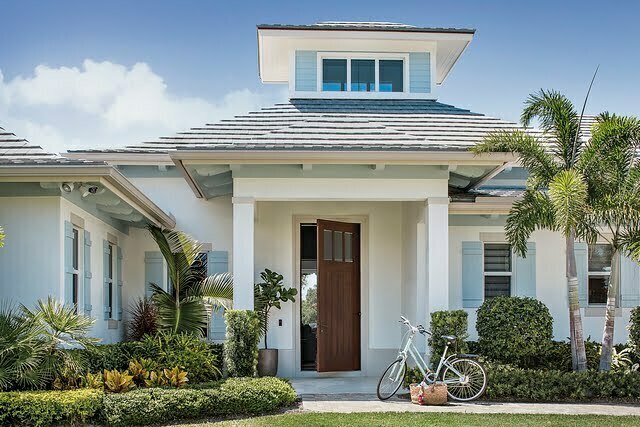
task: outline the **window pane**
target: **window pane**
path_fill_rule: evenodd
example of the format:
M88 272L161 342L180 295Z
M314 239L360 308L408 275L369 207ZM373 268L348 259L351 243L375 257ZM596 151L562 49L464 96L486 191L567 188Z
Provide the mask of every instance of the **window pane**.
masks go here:
M607 300L607 288L608 276L590 276L588 284L588 304L606 304Z
M347 91L347 59L323 59L323 91Z
M379 60L379 67L380 92L403 92L403 60Z
M329 261L333 260L332 253L332 231L330 230L324 230L323 233L323 243L324 247L323 252L323 259Z
M72 303L74 304L78 304L78 276L77 274L73 274L72 279Z
M345 262L353 262L352 249L352 233L346 232L344 234L344 241L345 257L344 255Z
M334 260L337 261L343 261L343 232L339 231L334 231Z
M484 272L511 272L511 250L509 244L485 244L484 249Z
M108 292L108 306L109 318L112 318L113 310L113 284L111 283L109 283Z
M72 253L73 251L72 260L72 265L73 269L77 270L78 269L79 261L78 262L79 256L79 247L78 230L74 228L73 230L73 234Z
M607 244L597 244L590 247L589 249L588 272L610 272L612 253L612 249L611 245Z
M511 294L510 290L511 280L511 276L485 276L485 299L487 299L499 296L510 296Z
M351 91L375 91L375 60L361 60L355 59L351 61Z

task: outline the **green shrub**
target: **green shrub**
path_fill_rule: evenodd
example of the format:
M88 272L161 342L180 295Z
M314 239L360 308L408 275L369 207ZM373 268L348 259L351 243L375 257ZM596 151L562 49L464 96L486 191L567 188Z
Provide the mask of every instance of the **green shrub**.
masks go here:
M145 425L178 420L226 416L253 415L268 413L293 404L298 396L289 384L277 378L231 378L212 385L212 388L154 389L141 389L122 394L110 394L104 396L104 419L109 425L120 426Z
M449 351L460 353L468 352L466 341L468 337L468 316L466 311L462 310L452 310L450 311L437 311L431 313L430 329L432 334L428 340L431 351L431 362L437 364L444 350L446 342L440 337L444 335L452 335L457 337L456 343Z
M260 325L258 317L255 312L248 310L227 310L225 313L226 325L226 340L224 349L225 361L228 376L233 377L253 377L256 371L258 351L258 343L260 335Z
M630 318L629 323L627 327L629 335L628 338L629 343L633 349L636 357L640 358L640 305L631 310Z
M640 399L640 372L598 372L594 371L578 372L566 372L555 370L535 370L516 368L505 366L487 366L488 387L485 395L487 399L500 400L541 401L614 399L633 400Z
M497 297L485 301L478 309L476 327L479 338L480 353L491 360L516 365L525 368L535 366L544 356L548 350L552 340L552 317L547 307L541 302L532 298L510 297Z
M140 342L137 352L138 357L155 360L159 368L172 369L177 366L188 372L189 380L193 382L203 382L215 380L221 378L221 365L222 359L219 359L214 346L191 334L169 334L160 332L154 336L147 336Z
M10 392L0 393L0 425L12 425L47 426L56 424L76 424L89 422L99 414L102 406L103 393L98 390L83 389L67 391L48 391Z
M185 370L189 373L189 380L193 382L204 382L219 379L222 368L223 354L223 345L204 341L194 336L186 334L171 335L164 333L160 333L154 336L145 336L141 342L124 342L97 346L88 350L70 350L81 355L87 361L90 372L102 372L106 370L116 370L123 371L129 368L129 364L132 360L149 359L154 361L157 368L166 369L171 369L178 366Z

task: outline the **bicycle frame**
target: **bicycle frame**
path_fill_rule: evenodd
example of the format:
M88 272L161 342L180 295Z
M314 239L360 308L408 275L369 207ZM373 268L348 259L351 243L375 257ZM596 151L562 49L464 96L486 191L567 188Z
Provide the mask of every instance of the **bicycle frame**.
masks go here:
M402 372L402 367L407 360L408 356L412 357L425 380L429 384L434 383L439 378L442 368L446 367L459 377L456 379L442 380L446 384L458 384L465 381L465 376L454 368L450 362L451 359L455 360L457 355L452 355L445 357L448 351L449 345L446 345L435 372L431 370L418 350L412 342L419 329L406 322L409 329L405 336L407 338L404 347L398 352L398 357L403 362L399 364L390 373L390 378L393 382L397 380L397 375Z

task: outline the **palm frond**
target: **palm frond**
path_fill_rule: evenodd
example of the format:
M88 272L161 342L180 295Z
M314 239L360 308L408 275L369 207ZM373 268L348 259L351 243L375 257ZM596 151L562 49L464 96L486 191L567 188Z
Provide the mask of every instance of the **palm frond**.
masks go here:
M556 175L549 185L549 197L553 206L555 214L556 222L563 231L566 236L571 230L575 230L585 215L588 207L587 196L587 186L581 174L574 170L565 170Z
M201 334L206 326L207 313L202 298L197 296L177 297L167 292L156 284L152 283L150 284L153 294L152 299L158 310L158 321L160 329L173 333L188 333Z
M532 94L527 98L521 117L522 125L529 126L537 119L540 127L551 140L553 154L563 161L565 169L572 167L576 156L580 154L583 143L580 137L579 123L580 119L571 101L560 92L540 90L538 93Z
M507 239L519 256L525 257L527 249L527 242L534 230L541 229L555 229L555 220L553 207L550 200L547 195L539 191L527 190L522 198L514 202L506 221L505 230Z
M205 278L198 286L198 292L202 297L206 306L211 308L211 310L216 311L221 308L228 309L232 308L233 298L233 276L229 273L219 273Z

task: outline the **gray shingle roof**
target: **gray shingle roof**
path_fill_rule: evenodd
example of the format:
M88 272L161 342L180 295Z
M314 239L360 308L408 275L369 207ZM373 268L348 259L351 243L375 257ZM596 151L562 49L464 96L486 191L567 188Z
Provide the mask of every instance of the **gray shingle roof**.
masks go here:
M482 140L485 135L492 131L519 128L517 123L506 121L431 100L379 100L293 99L288 102L282 103L230 119L194 128L176 135L134 145L121 149L97 150L78 150L74 152L123 152L134 153L165 152L184 149L195 150L345 150L411 151L465 150Z
M304 30L323 30L346 31L382 31L405 32L442 33L466 33L471 34L475 33L475 29L443 27L419 27L400 23L382 22L354 22L328 21L304 25L296 24L261 24L256 27L259 29Z
M20 138L13 133L7 131L0 126L0 166L15 165L15 166L56 165L102 165L106 163L101 162L82 160L68 159L52 153L45 151L41 146L29 143L26 139Z

